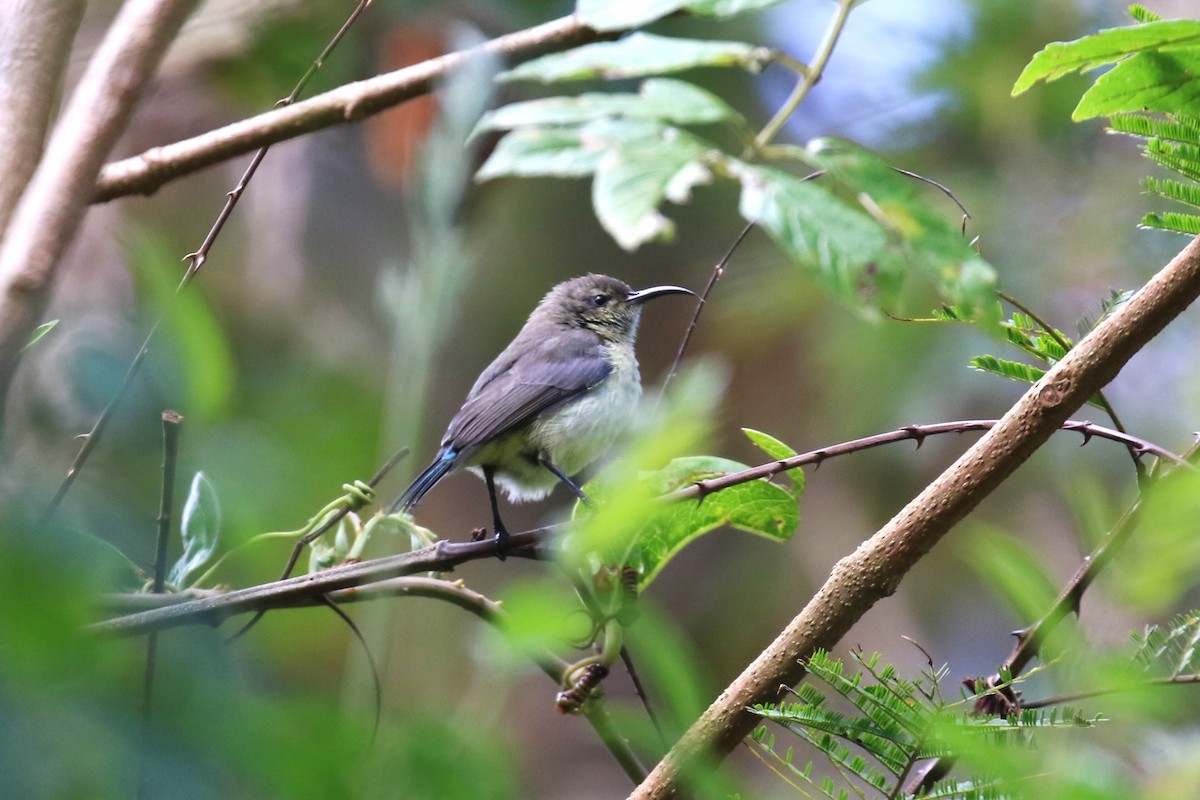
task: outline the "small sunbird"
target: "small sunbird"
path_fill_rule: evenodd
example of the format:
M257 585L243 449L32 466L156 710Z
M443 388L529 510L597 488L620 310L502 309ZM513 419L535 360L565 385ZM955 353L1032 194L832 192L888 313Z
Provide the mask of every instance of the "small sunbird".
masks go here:
M571 479L606 453L632 420L643 388L634 347L643 302L670 294L695 294L686 288L666 285L635 291L620 279L590 273L558 284L545 295L514 339L479 376L462 406L449 423L434 460L391 505L388 513L409 512L446 474L464 467L484 478L488 490L498 553L503 557L508 534L499 514L496 486L501 486L513 503L542 499L560 482L585 503L588 497Z

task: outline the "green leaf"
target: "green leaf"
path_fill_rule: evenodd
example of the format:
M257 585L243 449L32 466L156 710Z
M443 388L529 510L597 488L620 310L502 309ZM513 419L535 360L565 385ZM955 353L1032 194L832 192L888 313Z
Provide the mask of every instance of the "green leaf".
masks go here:
M1196 536L1196 520L1200 518L1200 471L1179 469L1152 484L1147 491L1139 512L1139 535L1131 536L1120 553L1121 568L1108 576L1120 598L1142 613L1154 613L1170 607L1194 587L1197 573L1200 568L1200 536Z
M1000 359L990 355L981 355L971 359L969 366L975 369L1030 384L1035 382L1045 375L1045 370L1018 362L1005 359Z
M758 10L782 3L785 0L694 0L685 6L686 10L694 14L722 18L730 17L749 11Z
M539 125L580 125L605 117L620 117L628 119L655 120L678 124L706 124L729 120L744 122L741 116L717 96L692 84L674 79L659 78L646 80L638 93L586 93L572 97L560 96L514 103L489 112L480 121L473 135L486 130L507 129Z
M54 328L59 322L58 318L42 324L35 328L29 339L20 352L24 353Z
M1175 143L1154 139L1147 142L1145 152L1147 158L1192 180L1200 181L1200 146L1188 143Z
M760 225L791 258L816 268L827 287L835 293L854 298L869 263L881 256L886 242L884 231L865 214L848 206L821 187L801 180L774 168L754 166L733 162L730 170L742 184L739 211L747 221Z
M949 302L970 313L975 321L990 328L999 324L995 301L995 273L963 234L957 216L952 225L947 216L930 205L921 194L924 184L898 171L868 150L848 141L822 137L809 142L807 160L826 171L820 181L832 184L843 193L857 199L861 208L888 234L890 245L875 268L873 282L883 292L903 281L914 271L924 275Z
M670 238L674 230L673 224L657 210L665 198L677 203L685 203L696 184L712 182L711 172L699 161L713 148L702 140L676 129L663 129L658 136L637 140L609 150L597 165L592 194L593 204L600 223L624 249L632 251L647 241Z
M1190 235L1200 235L1200 216L1173 212L1162 213L1164 214L1150 213L1144 216L1140 224L1142 227L1158 229Z
M193 479L182 511L180 529L184 552L170 570L168 581L177 588L185 588L190 575L209 561L215 551L219 538L221 523L220 507L215 489L203 472L197 472Z
M971 359L969 366L975 369L1008 378L1031 385L1045 375L1045 370L1018 362L1005 359L1000 359L990 355L980 355ZM1103 410L1105 406L1094 395L1087 403Z
M1140 4L1131 4L1127 9L1131 16L1139 23L1145 23L1157 21L1161 19L1159 15L1149 10Z
M594 79L623 79L675 72L700 67L719 67L738 66L757 71L772 57L768 49L741 42L680 39L644 33L635 33L617 41L592 43L563 52L532 59L500 75L502 80L537 80L544 83L571 80Z
M1200 23L1193 23L1197 31L1197 46L1175 52L1150 52L1137 54L1122 61L1096 80L1083 96L1072 114L1072 119L1078 121L1125 112L1145 111L1171 113L1178 112L1195 114L1200 113L1200 83L1196 79L1200 66Z
M639 590L644 590L667 564L684 546L705 533L726 526L780 541L789 539L800 520L795 498L783 488L762 480L757 480L727 488L708 496L700 503L682 502L652 507L637 527L628 535L603 541L595 555L603 566L632 566L639 571ZM746 465L720 457L696 456L673 459L664 469L641 474L640 481L653 494L666 493L701 480L722 476L747 469ZM593 496L603 502L603 488L591 483L586 491Z
M1157 21L1135 26L1106 30L1074 41L1052 43L1036 54L1016 81L1012 92L1014 96L1023 93L1039 80L1052 81L1075 72L1090 70L1125 58L1135 53L1160 50L1166 47L1200 46L1200 21Z
M797 456L796 451L785 443L766 433L748 428L742 428L742 432L760 449L770 457L777 460L782 460ZM793 468L785 473L793 483L792 496L798 499L803 492L805 484L805 475L802 468Z
M1187 184L1169 179L1158 179L1151 176L1144 179L1144 185L1149 193L1196 207L1200 207L1200 186L1193 184Z
M475 180L481 182L503 176L526 176L579 177L593 173L604 154L603 150L585 146L579 129L521 129L509 133L502 138L487 160L476 173Z
M186 404L189 420L202 421L220 416L230 403L236 378L236 369L229 342L222 326L206 299L202 285L193 285L183 292L176 291L184 271L179 267L179 256L167 240L157 233L143 230L135 232L128 244L129 260L139 287L156 313L163 313L163 331L170 342L168 368L174 370L187 395L178 402Z
M1016 619L1023 622L1036 619L1050 607L1057 593L1056 583L1047 572L1045 558L1031 549L1027 544L996 528L978 525L962 546L966 549L968 561L980 578L992 587L993 591L1010 606Z
M577 0L575 15L578 21L598 31L620 30L638 27L672 13L687 4L687 0Z

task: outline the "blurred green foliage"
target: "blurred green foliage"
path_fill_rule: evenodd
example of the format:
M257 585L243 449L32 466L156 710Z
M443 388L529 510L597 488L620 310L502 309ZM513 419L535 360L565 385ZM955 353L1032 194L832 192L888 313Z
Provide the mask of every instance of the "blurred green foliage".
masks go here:
M631 178L651 177L631 218L607 217L610 227L638 230L638 253L623 252L594 217L592 190L578 182L499 179L471 187L472 168L519 142L522 131L463 145L488 94L464 84L441 89L439 124L402 129L424 169L390 184L365 152L381 119L276 148L194 286L173 300L182 254L202 238L233 173L215 172L113 207L102 233L124 247L80 246L90 267L110 259L119 275L75 269L64 287L60 325L27 352L30 387L15 419L0 559L0 797L132 797L142 781L148 797L364 797L465 798L619 796L630 786L583 721L554 713L552 684L523 658L499 656L481 622L441 605L401 599L353 609L383 666L384 717L372 745L368 684L344 626L324 610L274 612L246 640L224 645L225 628L163 633L149 725L140 720L144 640L105 641L85 632L102 593L142 586L152 557L159 474L159 411L169 405L185 414L180 476L204 470L221 501L223 549L263 532L298 527L345 482L366 477L399 445L433 441L474 378L549 284L591 270L617 274L636 284L676 282L699 288L743 224L736 211L743 184L704 183L652 149ZM973 236L1002 284L1062 326L1116 290L1137 286L1179 243L1134 230L1149 201L1136 196L1145 163L1099 127L1069 121L1087 81L1073 76L1010 99L1020 69L1045 45L1123 23L1120 3L978 1L964 5L967 23L920 64L917 92L945 100L909 128L882 132L882 153L829 192L788 173L774 188L796 196L770 231L786 253L752 233L713 293L692 348L727 365L727 391L701 385L669 426L680 437L646 442L646 468L700 452L751 464L764 457L738 430L747 425L805 449L915 421L1001 414L1019 390L964 368L989 341L976 329L866 319L830 299L900 279L862 256L853 271L794 269L864 243L845 215L831 235L801 216L856 201L880 162L906 167L948 185L973 216L963 238L956 208L927 186L886 183L899 202L865 238L893 247L887 267L907 270L906 220L966 253ZM658 576L625 638L669 738L676 737L799 608L831 568L958 453L962 443L929 441L920 451L893 448L827 464L809 474L799 534L787 544L713 531L681 550ZM923 664L897 637L911 635L959 674L983 674L1005 655L1010 630L1028 623L1082 558L1076 528L1098 537L1134 490L1127 456L1071 443L1050 445L981 510L955 553L936 552L846 640ZM1157 687L1087 703L1114 722L1028 747L991 751L983 766L1054 798L1189 797L1200 792L1191 724L1200 705L1187 687ZM1029 694L1105 689L1129 678L1130 651L1110 643L1194 604L1194 481L1181 474L1148 499L1141 536L1084 603L1084 636L1071 636L1059 662L1024 685ZM211 128L283 97L346 12L340 5L300 3L298 10L245 19L245 43L186 65L150 104L177 101L138 133L154 143L180 136L163 118ZM387 31L412 40L433 29L450 43L468 20L476 38L569 13L568 5L377 3L318 76L316 91L372 72ZM1133 430L1182 450L1200 407L1200 387L1188 358L1196 326L1185 320L1129 367L1110 394ZM564 647L587 622L558 613L577 602L556 569L511 563L460 570L473 587L505 600L523 641ZM74 437L109 398L146 326L165 308L164 336L53 527L35 535L28 524L74 454ZM653 25L655 35L755 42L776 31L799 59L834 6L816 3L800 22L781 8L727 22L681 16ZM772 110L766 75L708 69L685 74L694 96L710 91L745 120L703 134L732 158ZM455 540L488 518L484 491L469 478L452 479L419 508L419 522ZM639 350L648 384L664 372L688 318L667 308L645 319ZM604 687L621 731L653 760L663 746L618 669ZM865 98L835 95L826 80L798 114L807 131L879 113ZM250 548L218 577L243 586L275 578L291 542ZM877 0L856 9L829 69L833 77L857 48L906 57L894 35L854 42L859 16L896 0ZM962 277L941 259L902 299L923 313ZM635 116L662 79L624 88L616 115ZM563 501L512 510L514 523L534 525L564 515ZM572 129L561 146L596 170L602 158ZM736 119L710 101L702 118L659 115L670 125ZM536 89L506 82L497 105L536 97ZM690 194L665 227L650 211ZM674 226L669 248L651 237ZM402 467L380 494L403 485ZM691 3L726 10L739 2Z

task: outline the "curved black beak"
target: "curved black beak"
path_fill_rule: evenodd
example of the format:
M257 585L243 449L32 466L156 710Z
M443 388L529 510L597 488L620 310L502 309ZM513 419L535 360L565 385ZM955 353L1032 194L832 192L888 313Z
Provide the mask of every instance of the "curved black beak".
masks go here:
M665 285L632 291L625 297L626 301L630 303L642 303L651 299L671 294L686 294L696 297L695 293L688 289L682 287L669 285Z

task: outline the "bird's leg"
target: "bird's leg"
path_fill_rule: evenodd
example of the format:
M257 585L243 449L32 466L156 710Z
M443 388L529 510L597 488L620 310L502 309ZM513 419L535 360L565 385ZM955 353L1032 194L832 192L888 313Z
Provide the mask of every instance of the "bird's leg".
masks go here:
M483 465L482 469L488 491L493 517L493 528L495 536L496 550L497 557L502 561L506 560L507 547L509 535L500 517L496 492L494 476L495 470L494 466Z
M546 456L543 456L538 459L542 465L551 472L581 501L586 505L593 506L593 502L586 493Z

